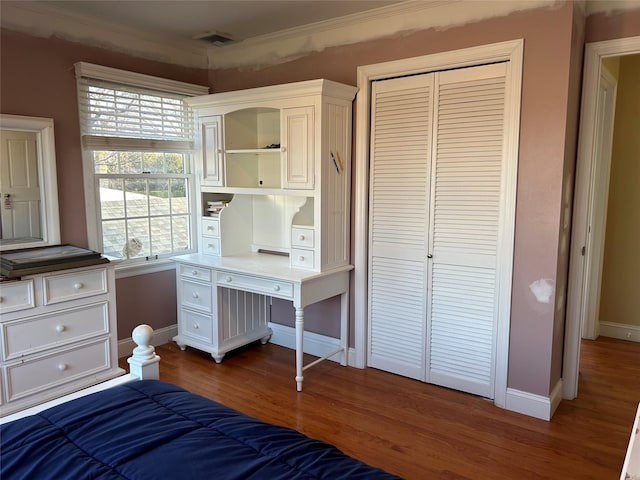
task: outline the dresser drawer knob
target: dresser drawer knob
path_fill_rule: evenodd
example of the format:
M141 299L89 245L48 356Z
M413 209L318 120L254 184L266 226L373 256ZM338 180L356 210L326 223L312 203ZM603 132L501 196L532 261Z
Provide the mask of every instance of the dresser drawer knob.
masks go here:
M194 323L193 326L194 330L198 330L199 329L199 325L198 323Z
M277 292L278 291L280 291L280 287L279 285L275 285L273 288L273 290Z
M209 244L206 246L210 249L211 249L215 246L213 244Z
M192 270L192 276L198 276L198 271L194 270Z
M306 238L305 237L303 234L300 234L298 237L299 240L302 241Z
M66 371L68 369L68 365L65 363L59 363L57 367L60 372Z
M227 276L226 278L226 282L230 282L232 281L232 277L231 276Z
M67 328L63 325L57 325L55 328L56 332L59 333L63 333L66 329Z
M301 255L298 257L298 258L300 262L303 262L305 259L305 257Z
M193 292L192 295L192 296L194 299L198 299L199 297L198 293L197 292Z
M83 288L84 287L83 283L79 282L77 284L76 282L73 286L75 290L79 290Z
M212 225L208 225L207 228L208 231L213 231L214 229Z

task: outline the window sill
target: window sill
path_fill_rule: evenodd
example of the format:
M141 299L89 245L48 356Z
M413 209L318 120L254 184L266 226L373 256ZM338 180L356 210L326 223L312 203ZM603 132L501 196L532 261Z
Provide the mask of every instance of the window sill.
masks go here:
M110 259L115 268L116 280L129 277L148 274L175 269L175 265L174 261L170 259L166 259L135 263L124 262L119 259Z

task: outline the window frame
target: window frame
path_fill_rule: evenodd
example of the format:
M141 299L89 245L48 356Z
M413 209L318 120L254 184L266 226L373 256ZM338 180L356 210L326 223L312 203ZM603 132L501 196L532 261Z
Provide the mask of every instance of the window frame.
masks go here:
M78 84L87 80L104 81L121 84L126 87L139 88L188 96L204 95L209 93L209 87L191 84L83 62L79 62L74 65L78 85L77 90L82 142L83 172L83 183L85 195L86 223L89 248L102 252L102 225L99 186L101 175L96 173L92 151L171 151L164 148L162 140L156 140L153 148L140 148L140 139L131 139L124 137L109 137L109 142L101 145L103 138L83 134L83 117L80 111L81 91ZM192 250L178 253L173 255L196 252L198 248L197 237L197 219L196 205L197 184L194 145L183 142L185 148L174 150L186 154L185 173L174 176L187 178L188 190L187 194L190 214L190 231ZM171 259L172 253L158 257L154 256L130 259L115 259L117 278L132 276L175 268ZM157 174L158 178L167 176L164 174ZM151 178L156 178L156 174L151 174ZM128 178L134 178L133 174Z

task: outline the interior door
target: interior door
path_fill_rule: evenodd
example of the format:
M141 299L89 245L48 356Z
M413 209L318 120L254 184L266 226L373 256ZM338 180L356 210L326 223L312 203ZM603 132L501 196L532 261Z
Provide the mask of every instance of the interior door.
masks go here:
M498 294L498 262L503 203L504 131L506 63L377 81L372 87L369 262L369 365L421 380L493 398Z
M0 190L2 197L2 203L0 207L2 222L2 239L25 238L41 238L40 211L40 192L37 153L37 140L36 133L30 132L3 130L0 134Z

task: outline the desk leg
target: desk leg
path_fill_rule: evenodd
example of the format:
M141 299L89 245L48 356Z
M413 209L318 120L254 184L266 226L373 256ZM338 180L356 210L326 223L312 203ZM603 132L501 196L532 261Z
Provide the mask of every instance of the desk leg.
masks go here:
M303 346L304 324L304 309L300 307L295 307L295 319L296 341L296 375L297 391L302 391L303 375Z

